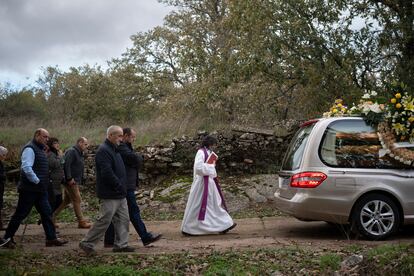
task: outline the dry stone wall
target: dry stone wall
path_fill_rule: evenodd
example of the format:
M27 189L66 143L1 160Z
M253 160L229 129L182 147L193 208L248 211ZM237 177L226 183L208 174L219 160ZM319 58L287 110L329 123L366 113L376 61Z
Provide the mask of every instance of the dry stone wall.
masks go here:
M136 150L144 155L144 165L140 172L140 176L141 184L146 184L157 185L169 176L173 174L186 174L191 175L192 173L195 154L204 136L209 134L215 136L218 140L218 144L215 151L219 157L217 165L217 169L220 174L232 175L274 173L278 170L291 138L297 127L297 122L290 122L280 127L275 131L261 130L249 128L235 128L230 131L217 131L209 133L200 130L194 137L185 136L173 139L169 145L150 145ZM87 182L95 182L94 158L97 147L90 147L87 157L85 172Z

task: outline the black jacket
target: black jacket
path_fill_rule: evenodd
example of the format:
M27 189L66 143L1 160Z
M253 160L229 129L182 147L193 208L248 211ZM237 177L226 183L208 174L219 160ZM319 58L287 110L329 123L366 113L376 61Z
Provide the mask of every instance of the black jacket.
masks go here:
M52 190L55 195L59 195L62 194L61 186L64 176L63 166L63 162L62 157L55 153L55 152L51 151L48 156L50 185L49 187L49 191Z
M135 190L137 185L138 185L138 175L139 169L142 165L143 161L143 158L141 154L134 152L134 151L131 144L129 143L122 143L118 146L118 150L121 155L126 169L127 181L127 190Z
M75 145L66 151L64 157L64 170L65 178L66 182L71 180L73 178L77 184L81 184L83 180L84 170L84 158L83 153L77 145Z
M3 164L0 160L0 185L3 185L4 184L6 180L6 176Z
M109 140L105 140L103 144L102 143L97 151L95 159L96 163L96 186L97 194L98 198L103 199L121 199L126 197L126 173L124 164L122 158L115 145L112 144Z

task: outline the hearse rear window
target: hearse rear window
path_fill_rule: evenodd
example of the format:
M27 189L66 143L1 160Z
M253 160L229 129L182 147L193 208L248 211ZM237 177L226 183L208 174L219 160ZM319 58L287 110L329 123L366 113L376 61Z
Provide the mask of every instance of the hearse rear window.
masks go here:
M409 169L412 168L399 162L388 156L382 148L376 130L367 124L362 120L339 120L331 123L326 129L319 148L319 154L321 159L326 165L334 167L353 168L379 168L400 169L405 168Z

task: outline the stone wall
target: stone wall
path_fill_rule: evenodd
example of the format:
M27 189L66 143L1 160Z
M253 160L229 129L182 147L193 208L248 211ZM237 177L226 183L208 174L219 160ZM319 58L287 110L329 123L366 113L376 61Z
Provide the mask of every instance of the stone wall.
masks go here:
M248 174L274 173L278 170L287 147L294 132L297 124L291 122L272 131L255 129L235 128L230 131L223 131L208 133L202 130L193 137L185 136L173 139L169 145L153 145L135 149L144 155L144 166L140 172L140 179L142 184L146 184L157 185L169 176L173 174L183 174L192 175L193 165L195 154L204 136L208 134L215 136L218 140L217 148L215 151L219 157L217 168L219 174L231 175ZM86 170L87 182L95 182L94 169L94 156L97 147L90 147L86 161Z

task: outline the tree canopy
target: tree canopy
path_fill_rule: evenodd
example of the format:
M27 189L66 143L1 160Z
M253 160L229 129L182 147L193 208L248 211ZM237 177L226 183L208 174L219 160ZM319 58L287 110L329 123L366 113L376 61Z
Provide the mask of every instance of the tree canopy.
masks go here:
M2 87L0 102L1 110L10 115L21 116L13 110L32 110L25 107L16 107L12 98L21 97L23 105L30 105L33 110L44 110L35 116L51 115L67 119L87 121L101 119L128 121L156 114L174 115L178 117L193 112L225 122L270 125L279 119L294 118L303 119L320 115L334 99L340 97L352 104L365 90L374 90L383 94L387 93L385 84L394 81L404 82L413 92L414 48L414 5L412 1L398 0L258 0L245 1L224 0L159 0L174 7L173 11L165 17L163 25L131 36L132 46L121 56L111 60L106 70L88 65L62 72L58 68L50 67L45 68L36 88L31 88L32 98L27 100L27 89L13 93L5 93L6 88Z

